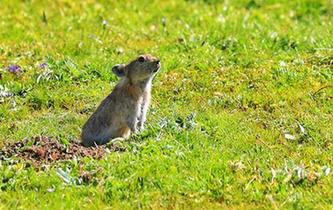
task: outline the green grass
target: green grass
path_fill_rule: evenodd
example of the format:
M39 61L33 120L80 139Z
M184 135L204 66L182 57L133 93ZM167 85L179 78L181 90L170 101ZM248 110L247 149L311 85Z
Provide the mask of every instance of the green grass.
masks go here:
M88 158L56 163L41 171L28 166L24 162L0 161L0 209L101 209L111 207L117 209L149 208L156 209L214 209L218 208L249 209L277 208L288 209L333 209L333 176L326 167L333 168L333 2L326 0L245 0L221 1L217 0L159 1L82 1L16 1L2 0L1 5L0 36L0 91L8 90L13 96L0 99L0 145L40 135L50 136L69 141L77 140L82 126L101 100L109 93L117 81L111 70L112 65L128 61L142 53L149 53L161 58L163 67L154 81L153 98L146 129L143 133L121 144L127 151L108 154L101 161ZM56 173L59 168L67 170L73 181L67 185ZM6 67L11 64L21 65L22 73L18 76L8 72ZM93 180L81 183L78 177L84 172L91 174ZM50 66L44 70L38 66L44 61ZM295 140L285 139L285 134L293 135Z

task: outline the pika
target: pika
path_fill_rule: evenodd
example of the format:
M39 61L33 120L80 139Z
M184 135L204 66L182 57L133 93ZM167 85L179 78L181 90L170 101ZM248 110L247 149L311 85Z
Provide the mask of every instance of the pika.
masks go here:
M151 95L152 81L155 75L159 70L161 66L160 60L148 54L146 55L141 55L126 65L124 64L118 64L112 67L112 72L121 78L121 79L110 94L105 98L84 125L82 130L81 137L82 144L87 147L96 145L106 144L112 139L117 137L128 138L132 132L133 133L143 130L147 112L150 103Z

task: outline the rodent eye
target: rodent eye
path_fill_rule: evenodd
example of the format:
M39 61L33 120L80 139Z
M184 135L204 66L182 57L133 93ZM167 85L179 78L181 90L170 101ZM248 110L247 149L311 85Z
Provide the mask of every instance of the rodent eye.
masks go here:
M139 62L141 63L145 61L145 58L142 56L141 55L138 59Z

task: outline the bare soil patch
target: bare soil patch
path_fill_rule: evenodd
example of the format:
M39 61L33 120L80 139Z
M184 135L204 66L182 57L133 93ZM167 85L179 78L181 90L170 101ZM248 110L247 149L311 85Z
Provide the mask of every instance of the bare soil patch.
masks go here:
M0 151L0 160L5 158L18 157L30 161L34 164L43 163L49 163L61 160L68 160L80 157L91 157L97 159L102 158L105 153L107 148L105 145L101 146L91 147L85 147L79 143L72 142L66 145L59 142L57 139L43 136L39 136L31 139L25 139L21 141L10 144L6 144ZM119 151L119 148L107 146L109 151Z

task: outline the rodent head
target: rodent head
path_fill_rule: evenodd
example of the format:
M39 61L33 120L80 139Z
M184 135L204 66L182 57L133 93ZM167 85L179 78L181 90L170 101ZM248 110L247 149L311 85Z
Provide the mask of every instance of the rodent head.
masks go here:
M160 65L160 60L148 54L144 55L141 55L126 65L124 64L118 64L114 66L113 65L112 71L119 77L127 77L133 82L140 82L145 80L153 76L160 68L161 64Z

